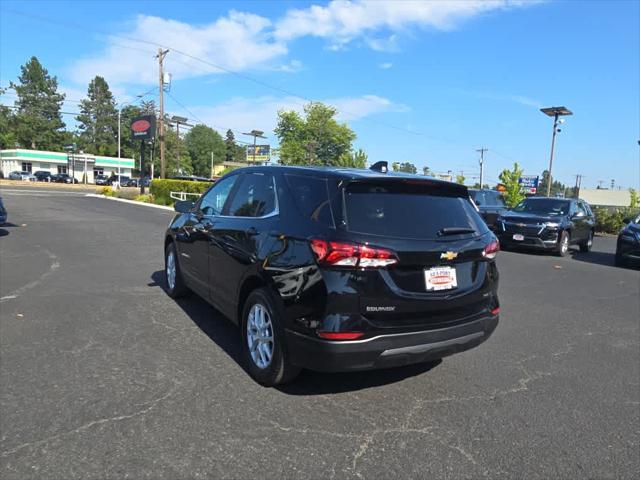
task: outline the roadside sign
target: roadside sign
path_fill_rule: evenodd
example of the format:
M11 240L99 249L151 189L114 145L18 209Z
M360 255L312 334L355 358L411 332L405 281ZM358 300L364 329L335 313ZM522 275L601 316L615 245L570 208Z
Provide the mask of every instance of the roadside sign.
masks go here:
M536 194L538 188L539 180L539 176L528 175L526 176L524 175L519 178L519 183L525 192L532 194Z
M254 155L254 146L249 144L246 148L246 158L247 162L266 162L270 160L270 145L255 145L255 158Z
M153 140L155 136L156 124L156 117L153 115L142 116L134 117L131 122L130 128L132 140Z

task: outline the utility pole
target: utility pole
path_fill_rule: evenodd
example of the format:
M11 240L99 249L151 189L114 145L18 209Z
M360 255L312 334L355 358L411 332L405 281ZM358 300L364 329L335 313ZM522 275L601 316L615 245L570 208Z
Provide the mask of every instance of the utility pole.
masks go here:
M253 138L253 163L255 166L256 160L256 142L257 138L265 139L268 137L263 136L264 131L256 130L251 130L251 131L247 133L243 133L243 135L252 136Z
M484 157L484 153L488 151L488 149L486 148L480 148L475 151L480 153L479 166L480 164L480 178L479 182L480 184L480 189L483 189L483 169Z
M159 126L160 156L161 178L165 179L165 148L164 125L164 100L163 96L164 90L164 75L163 62L164 58L169 51L159 48L157 56L159 65L159 105L160 111Z

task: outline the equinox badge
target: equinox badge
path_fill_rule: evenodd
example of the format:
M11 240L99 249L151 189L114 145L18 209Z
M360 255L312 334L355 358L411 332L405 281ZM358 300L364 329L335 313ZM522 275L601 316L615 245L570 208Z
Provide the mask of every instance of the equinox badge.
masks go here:
M458 257L458 252L448 251L446 252L441 253L440 258L441 259L452 260Z

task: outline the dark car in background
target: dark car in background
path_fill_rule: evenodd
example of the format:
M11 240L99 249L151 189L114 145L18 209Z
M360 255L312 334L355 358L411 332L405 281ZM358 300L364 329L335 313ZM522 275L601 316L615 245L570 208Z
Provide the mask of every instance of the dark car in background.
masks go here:
M74 184L78 184L79 183L78 179L75 178L66 173L59 173L51 176L51 182L60 183Z
M640 214L638 216L632 219L625 219L626 226L620 231L617 240L615 258L616 265L621 266L627 265L632 263L639 264L640 262Z
M177 215L169 225L164 241L167 293L176 298L191 289L240 326L243 358L252 377L264 385L275 385L293 379L301 368L325 371L353 371L428 362L475 347L487 339L497 326L499 314L498 275L495 260L500 244L475 210L465 186L425 177L350 169L267 166L238 169L217 181L197 202L176 202Z
M118 182L120 186L127 186L127 185L131 179L129 176L123 175L112 175L108 180L108 185L112 185L117 182Z
M51 172L42 170L43 171L38 171L33 174L36 178L38 182L51 182L51 176L52 178Z
M572 199L563 199L543 197L528 197L511 210L506 212L497 219L497 227L496 232L503 248L516 247L524 247L548 250L553 252L560 256L567 255L570 245L578 245L582 252L587 252L591 250L595 231L595 217L589 205L584 201Z
M214 181L212 179L205 177L201 177L193 175L184 175L180 176L177 176L172 178L172 179L176 180L191 181L210 182Z
M496 190L484 189L480 190L476 189L469 189L470 196L478 208L482 217L491 230L495 230L497 218L506 212L508 209L505 204L502 194Z
M107 175L101 174L97 174L99 175L96 175L94 180L96 185L108 185L109 178Z

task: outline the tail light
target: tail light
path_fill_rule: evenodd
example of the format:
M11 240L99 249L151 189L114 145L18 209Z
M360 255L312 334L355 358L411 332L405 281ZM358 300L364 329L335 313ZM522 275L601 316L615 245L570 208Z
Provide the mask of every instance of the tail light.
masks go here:
M497 308L492 309L490 313L491 313L491 315L495 316L499 315L500 311L500 307L495 307Z
M494 239L485 247L482 253L482 256L486 259L495 259L497 255L500 250L500 246L498 240Z
M397 263L398 259L396 254L390 250L358 244L352 243L328 241L319 239L312 239L310 242L311 248L314 253L319 264L331 266L341 266L365 268L379 268L388 266Z

